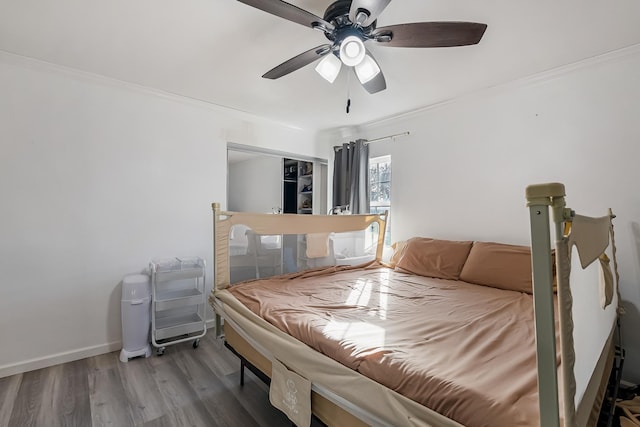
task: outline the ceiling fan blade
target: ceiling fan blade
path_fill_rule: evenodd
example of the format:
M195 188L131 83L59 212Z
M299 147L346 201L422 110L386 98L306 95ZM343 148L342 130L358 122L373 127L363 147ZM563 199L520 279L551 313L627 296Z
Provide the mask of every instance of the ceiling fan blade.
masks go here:
M367 53L370 57L373 60L380 70L380 72L372 79L365 83L361 83L364 88L371 94L374 94L381 91L386 89L386 81L384 77L383 73L377 62L369 50L367 50ZM355 72L355 66L354 69ZM357 71L356 74L357 77Z
M368 16L366 20L360 24L364 27L371 25L378 17L383 10L387 7L391 0L353 0L351 6L349 14L351 21L355 23L356 21L358 12L362 10L366 12Z
M421 22L417 23L411 23L394 25L378 28L372 34L377 40L380 46L401 47L416 47L420 48L431 47L446 47L461 46L477 44L481 39L487 27L487 24L467 22ZM385 37L390 35L390 40L386 42Z
M321 18L305 10L281 0L238 0L240 2L293 22L309 27L314 28L318 26L329 31L334 29L333 25Z
M273 79L277 79L301 68L315 61L325 55L331 52L331 44L324 44L309 50L290 59L272 69L263 75L262 78Z

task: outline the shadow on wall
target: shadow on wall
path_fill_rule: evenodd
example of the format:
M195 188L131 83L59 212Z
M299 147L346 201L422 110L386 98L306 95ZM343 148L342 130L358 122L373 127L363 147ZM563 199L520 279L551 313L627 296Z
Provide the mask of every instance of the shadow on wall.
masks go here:
M637 267L640 266L640 225L636 222L631 222L631 230L633 238L633 247L635 250L635 258L636 262L633 265ZM636 271L636 277L640 276L640 272Z
M107 312L110 318L106 319L107 330L106 331L109 342L122 341L122 328L121 313L122 285L123 283L121 279L113 289L110 295L109 302L109 309Z
M626 312L620 317L622 336L622 346L625 351L625 362L622 373L624 379L634 384L640 384L640 346L635 339L628 339L635 336L635 329L634 325L640 324L640 313L634 303L627 300L622 300L621 304Z
M636 338L635 325L640 325L640 312L634 301L622 300L622 305L626 313L621 316L621 325L623 336L623 346L626 352L626 360L623 374L623 378L627 379L636 384L640 384L640 343ZM635 253L630 260L635 260L633 269L637 269L640 264L640 225L636 222L631 222L631 232L633 240L631 246ZM636 278L639 271L635 271ZM637 296L633 294L632 299ZM637 292L637 287L633 289ZM635 284L631 281L632 286Z

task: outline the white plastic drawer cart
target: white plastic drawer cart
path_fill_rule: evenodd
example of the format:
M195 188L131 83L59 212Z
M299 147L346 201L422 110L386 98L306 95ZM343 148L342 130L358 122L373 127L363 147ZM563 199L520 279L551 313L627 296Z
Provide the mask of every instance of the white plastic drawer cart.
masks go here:
M198 347L200 340L206 332L205 260L193 256L192 258L175 258L152 260L150 264L152 291L152 342L158 355L164 354L166 346L192 340L194 349Z

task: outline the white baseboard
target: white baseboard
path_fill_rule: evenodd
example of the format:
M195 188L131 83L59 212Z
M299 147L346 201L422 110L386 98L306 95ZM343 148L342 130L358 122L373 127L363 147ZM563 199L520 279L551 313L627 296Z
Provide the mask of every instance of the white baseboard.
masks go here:
M0 378L30 371L44 368L85 358L116 351L122 348L121 341L113 342L69 351L46 356L39 358L32 359L8 365L0 366Z
M122 349L122 343L119 341L113 342L69 351L28 360L6 365L0 366L0 378L35 370L45 368L59 364L66 363L115 351ZM215 332L215 319L206 320L207 331Z

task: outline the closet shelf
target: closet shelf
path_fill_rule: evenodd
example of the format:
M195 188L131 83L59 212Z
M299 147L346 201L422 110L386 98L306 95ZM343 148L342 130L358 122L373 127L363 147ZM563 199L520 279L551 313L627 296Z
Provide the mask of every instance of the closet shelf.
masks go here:
M314 166L313 162L285 158L283 161L283 170L282 174L283 182L283 194L282 201L284 213L305 214L313 214L312 204L315 197L314 192L315 181L314 174Z

